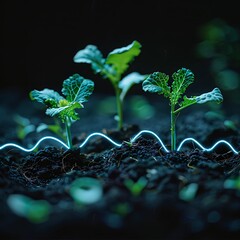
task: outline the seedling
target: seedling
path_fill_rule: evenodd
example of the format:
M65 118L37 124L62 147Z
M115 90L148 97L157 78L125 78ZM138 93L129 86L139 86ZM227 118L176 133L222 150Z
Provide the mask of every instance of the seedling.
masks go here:
M38 125L34 125L28 118L20 116L21 115L16 115L15 114L14 119L17 124L16 133L17 131L17 136L20 140L24 140L28 134L29 135L31 133L36 132L38 133L46 130L50 131L59 136L60 138L65 139L64 131L63 130L61 126L61 121L60 123L59 119L55 119L55 124L49 124L41 123Z
M134 181L130 179L126 179L124 182L125 185L129 190L133 196L139 196L142 192L143 190L146 186L148 182L146 178L144 177L140 177L135 183Z
M17 215L25 218L29 220L30 222L35 223L41 223L47 221L50 214L52 210L52 206L45 200L35 200L31 198L24 195L18 194L10 194L7 200L7 203L10 209Z
M87 102L89 97L92 93L94 89L94 82L90 80L84 78L78 74L74 74L63 82L62 94L66 97L63 97L57 92L53 90L45 88L42 91L34 90L30 92L30 98L44 104L47 107L46 114L55 117L55 116L59 117L62 122L65 126L68 147L72 149L72 140L71 133L70 129L73 122L79 119L78 112L77 114L76 109L80 109L84 107L82 103Z
M133 85L142 82L148 75L142 75L136 72L131 73L126 76L122 79L123 73L128 69L129 65L134 59L134 58L140 54L141 50L141 44L137 41L133 41L131 44L125 47L119 48L112 51L108 54L107 58L103 58L103 55L98 48L94 45L88 45L83 49L77 52L73 59L77 63L86 63L90 64L95 74L100 74L104 79L108 79L112 84L114 88L116 97L117 113L118 129L121 129L123 125L123 102L126 94Z
M97 179L89 177L82 177L73 181L73 182L70 187L69 192L69 193L76 203L81 205L85 205L92 204L98 201L102 198L103 194L103 187L100 181Z
M58 136L62 139L65 139L65 133L61 126L61 121L58 120L60 119L55 119L55 123L53 124L49 124L41 123L37 126L36 131L38 133L42 132L43 131L47 130L53 133Z
M240 176L236 176L238 177L231 178L227 178L224 182L224 188L229 189L233 189L240 190Z
M196 197L197 193L199 187L197 183L190 183L190 184L182 188L179 193L179 198L185 201L191 201Z
M201 104L212 101L215 102L220 103L224 100L220 90L218 88L214 88L211 92L205 93L199 96L194 96L189 98L185 96L182 97L186 90L188 86L194 82L194 75L191 70L185 68L181 68L176 72L172 74L173 81L171 87L168 85L169 80L169 76L164 73L160 72L155 72L150 75L147 79L143 81L142 86L144 91L152 92L165 95L163 97L169 98L170 102L171 110L171 150L176 150L176 131L175 127L177 118L180 112L184 109L192 105L197 104Z
M16 115L15 114L14 119L17 124L16 133L17 131L17 137L21 140L22 140L29 134L35 131L36 130L36 126L32 124L31 123L29 119L21 116L20 115Z

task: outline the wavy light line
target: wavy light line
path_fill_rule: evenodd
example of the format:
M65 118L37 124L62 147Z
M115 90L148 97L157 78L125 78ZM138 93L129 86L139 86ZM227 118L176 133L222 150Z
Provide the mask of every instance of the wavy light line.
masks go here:
M57 138L51 136L48 136L41 138L32 148L28 149L14 143L8 143L1 146L0 145L0 150L1 150L8 147L15 147L23 151L28 152L34 151L38 146L40 143L46 140L52 140L57 142L67 149L69 149L69 147L62 141ZM198 141L193 138L187 138L182 141L176 151L180 151L184 144L187 142L191 141L198 145L203 151L209 151L209 152L213 150L220 144L226 144L235 154L239 154L239 151L238 151L228 142L224 140L220 140L217 142L211 147L210 148L206 148L199 143ZM169 151L164 144L157 134L151 131L147 130L143 130L136 134L130 141L131 143L135 142L142 134L149 134L154 136L158 141L162 147L163 147L164 151L169 152ZM109 137L101 133L96 132L91 134L90 134L79 147L80 148L84 147L88 142L90 138L94 137L95 136L99 136L104 138L110 142L115 146L117 147L121 147L123 145L116 142Z
M29 149L22 147L19 145L12 143L8 143L1 146L0 145L0 150L1 150L7 147L15 147L23 151L28 152L34 151L38 146L40 143L46 140L52 140L57 142L64 146L65 148L69 149L69 147L62 141L57 138L50 136L46 136L42 138L41 138L33 147Z
M195 143L204 151L209 151L209 152L213 150L213 149L217 147L217 145L221 144L225 144L236 154L240 153L234 149L230 143L224 140L220 140L215 143L212 147L208 148L203 147L198 141L193 138L187 138L182 141L177 149L177 151L180 151L181 147L182 149L183 144L189 141L191 141Z
M91 134L85 139L85 141L78 147L82 148L88 141L88 140L94 136L100 136L106 139L114 145L118 147L120 147L123 145L118 143L117 143L107 136L101 133L96 132Z
M170 152L169 151L163 143L161 139L153 132L148 130L144 130L140 131L137 135L136 134L134 138L130 140L131 143L135 142L137 139L138 138L144 133L147 133L152 135L158 140L160 144L164 149L166 152Z

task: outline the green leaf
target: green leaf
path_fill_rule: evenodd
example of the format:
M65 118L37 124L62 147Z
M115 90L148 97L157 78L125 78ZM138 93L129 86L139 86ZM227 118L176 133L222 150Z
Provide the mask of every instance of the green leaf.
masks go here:
M118 80L120 80L122 74L126 71L129 66L129 64L133 61L135 57L139 55L141 51L141 44L137 41L133 41L131 44L125 47L120 48L116 49L109 53L106 59L106 62L104 63L111 65L114 70Z
M105 60L102 55L102 54L98 48L94 45L87 45L85 48L77 52L73 59L75 63L86 63L91 64L92 68L93 69L95 73L97 73L101 72L104 67L105 61Z
M39 102L44 103L47 107L46 114L52 116L58 115L62 122L66 122L67 117L71 119L71 120L75 120L79 119L78 114L74 111L78 108L83 108L82 103L87 101L89 97L92 93L94 88L94 84L92 80L85 79L78 74L73 74L75 75L71 76L63 82L63 87L62 92L66 97L66 99L58 94L58 93L54 91L49 89L45 89L41 91L33 90L30 94L31 99L36 100Z
M52 209L51 205L45 200L35 200L24 195L18 194L10 194L7 200L7 203L12 212L19 216L23 217L34 223L41 223L47 221L50 213Z
M194 75L191 70L184 68L182 68L180 69L172 75L173 80L172 87L171 104L175 105L176 104L177 104L183 93L185 93L186 90L189 85L194 82Z
M52 116L58 115L58 117L63 121L61 122L65 122L66 118L66 116L71 118L73 120L77 120L79 119L78 115L75 111L75 109L83 108L83 106L78 102L73 102L69 104L69 105L61 107L55 108L49 108L46 110L46 114Z
M229 189L233 189L240 190L240 176L237 176L229 178L224 181L224 188Z
M94 82L90 80L84 78L78 74L73 74L75 75L71 76L63 82L63 87L62 92L66 97L67 101L72 102L77 102L82 103L88 101L89 96L91 95L94 89Z
M199 189L199 187L197 183L190 183L190 184L182 188L180 192L179 193L179 198L185 201L191 201L196 197L198 189Z
M202 104L208 102L212 102L221 103L223 101L223 97L221 92L219 88L214 88L211 92L205 93L201 95L196 97L196 101L198 104Z
M43 131L48 130L52 132L57 135L64 140L66 140L65 137L64 133L59 121L56 121L57 119L55 120L55 124L50 124L40 123L38 127L36 128L36 132L39 133Z
M159 94L164 94L165 97L169 97L170 95L170 87L168 86L169 76L164 73L159 72L155 72L149 76L146 80L144 80L142 85L144 91L155 92Z
M142 75L137 72L132 72L134 73L131 73L126 76L120 81L118 85L120 89L122 89L120 98L121 98L122 102L126 94L133 85L138 84L144 80L148 75Z
M17 114L14 116L14 120L17 124L16 130L17 134L17 137L22 140L30 133L35 131L36 128L35 125L31 124L30 120L27 118L21 116Z
M59 101L63 99L65 99L56 92L50 89L45 88L45 89L40 91L36 90L34 90L30 92L30 98L31 100L35 100L48 106L52 107L56 107Z
M176 110L175 111L176 114L178 112L185 108L197 103L198 104L202 104L208 102L215 102L220 103L223 101L223 97L220 90L218 88L214 88L211 92L205 93L199 96L196 96L189 98L185 96L184 95L183 101L179 104L180 106L180 108Z
M185 96L184 96L183 100L179 105L182 107L187 107L193 104L197 103L196 98L197 97L193 97L189 98Z
M124 185L129 189L133 196L139 196L143 190L146 186L148 182L146 178L145 177L141 177L135 182L131 179L127 179L124 181Z

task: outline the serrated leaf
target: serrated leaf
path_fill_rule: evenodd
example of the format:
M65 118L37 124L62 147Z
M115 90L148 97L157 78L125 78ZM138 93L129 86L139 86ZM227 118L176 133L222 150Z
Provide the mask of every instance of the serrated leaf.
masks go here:
M138 73L138 72L135 72L131 73L126 76L120 81L118 85L120 89L122 89L120 98L123 100L126 94L129 90L134 84L138 84L144 80L148 75L143 75Z
M185 93L186 90L189 85L194 82L194 75L191 70L184 68L182 68L180 69L172 75L173 80L174 80L172 84L172 91L171 102L173 105L177 104L179 99L181 98L183 93Z
M74 57L73 60L75 63L86 63L91 64L92 68L93 69L95 73L97 73L101 72L104 67L105 60L102 55L102 54L98 48L94 45L87 45L85 48L77 52Z
M129 64L133 61L135 57L139 55L141 51L141 44L137 41L133 41L131 44L125 47L120 48L116 49L109 53L106 59L106 62L104 63L111 65L114 70L118 80L120 80L122 74L126 71L129 66Z
M180 108L175 111L175 113L178 112L184 108L185 108L197 103L198 104L202 104L208 102L214 102L221 103L223 101L223 97L220 90L218 88L214 88L211 92L205 93L199 96L196 96L189 98L185 96L184 95L183 101L179 104L180 106Z
M46 114L52 116L57 116L63 121L61 122L66 122L67 118L70 118L71 120L75 120L79 119L78 115L74 110L78 108L83 108L82 103L87 101L89 96L92 94L94 88L94 84L92 80L85 79L78 74L73 74L75 75L71 76L63 82L63 87L62 91L66 98L66 99L58 94L58 93L54 91L49 89L45 89L41 91L33 90L30 94L31 99L36 100L43 103L47 106Z
M58 102L64 98L55 91L46 88L40 91L36 90L31 91L30 94L30 98L31 100L35 100L46 105L47 106L53 107L57 106Z
M219 88L214 88L211 92L205 93L201 95L196 97L196 101L198 104L202 104L208 102L214 102L221 103L223 101L223 97L221 92Z
M169 76L164 73L159 72L155 72L148 76L146 80L144 80L142 86L144 91L155 92L159 94L164 94L165 97L169 97L170 95L170 87L168 86Z
M77 102L82 103L88 101L89 96L91 95L94 89L94 82L90 80L84 78L78 74L73 74L75 75L71 76L63 82L63 87L62 92L66 97L67 101L72 102Z
M46 114L53 117L54 116L58 115L59 118L64 122L65 122L66 116L72 119L73 120L77 120L79 119L78 115L75 111L75 109L78 109L84 107L78 102L74 102L66 106L55 108L49 108L46 110Z

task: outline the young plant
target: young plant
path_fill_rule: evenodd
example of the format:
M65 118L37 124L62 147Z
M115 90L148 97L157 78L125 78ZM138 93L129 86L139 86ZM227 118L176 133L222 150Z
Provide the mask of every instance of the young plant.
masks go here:
M55 121L55 123L51 124L40 123L37 127L36 130L37 133L39 133L46 130L49 131L53 133L59 137L63 139L65 139L65 132L61 125L61 123L60 119L56 118Z
M36 130L36 126L35 125L31 123L30 119L23 117L17 114L14 117L15 123L16 121L17 126L16 130L18 139L23 140L29 134L35 131Z
M144 91L154 92L155 93L162 94L170 100L171 112L171 150L176 150L176 131L175 126L177 117L182 110L192 105L197 104L201 104L212 101L215 102L220 103L224 100L220 90L218 88L214 88L211 92L205 93L199 96L194 96L189 98L183 95L185 92L188 86L194 82L194 75L191 70L185 68L181 68L176 72L172 74L173 81L171 86L168 85L169 80L169 76L164 73L159 72L155 72L149 76L145 81L144 79L142 86Z
M133 196L139 196L143 190L146 186L148 182L146 178L145 177L141 177L135 182L131 179L126 179L124 182L125 185L129 190Z
M73 122L79 119L78 112L77 114L76 109L80 109L84 107L82 103L87 102L89 97L92 93L94 89L94 82L90 80L84 78L78 74L75 74L64 80L63 84L62 93L65 97L62 96L57 92L53 90L45 88L42 91L34 90L30 92L30 98L44 104L47 107L46 114L55 117L55 116L59 117L62 122L65 126L68 147L72 149L72 140L71 133L70 129Z
M142 75L136 72L130 74L126 76L122 80L122 76L128 68L130 63L134 60L134 58L140 54L141 50L141 44L137 41L133 41L131 44L125 47L119 48L112 51L108 54L107 58L103 58L103 55L98 48L94 45L88 45L83 49L77 52L73 59L77 63L86 63L90 64L95 74L100 74L104 79L108 79L112 84L114 88L116 97L117 111L118 129L120 130L123 125L123 102L126 94L133 85L141 82L148 76Z
M23 217L29 220L30 222L38 224L42 223L48 220L50 214L52 210L52 206L45 200L35 200L27 196L20 194L10 194L8 198L7 199L7 203L12 212L21 217Z
M82 205L94 204L94 203L99 201L103 196L103 187L101 181L97 179L90 177L80 177L73 181L70 186L69 193L74 200L77 204Z
M61 121L60 123L59 119L55 119L55 124L51 124L39 123L39 125L34 125L28 118L20 116L21 115L16 115L15 114L14 119L17 125L16 129L17 135L17 136L20 140L24 140L28 134L35 132L39 133L40 132L47 130L52 132L57 135L61 138L64 139L65 137L64 132L61 126Z

